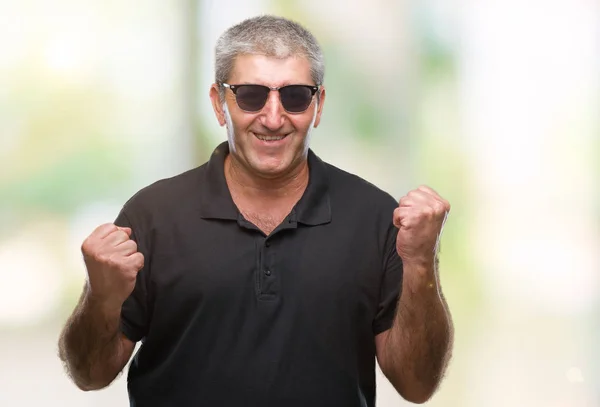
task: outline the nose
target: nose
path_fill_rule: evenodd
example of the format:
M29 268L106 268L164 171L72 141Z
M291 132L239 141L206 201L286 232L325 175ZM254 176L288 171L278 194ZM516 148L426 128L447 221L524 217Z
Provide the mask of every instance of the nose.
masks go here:
M272 132L275 132L283 127L285 119L284 115L285 111L282 106L280 100L279 91L270 91L266 103L261 112L259 119L260 123L266 128Z

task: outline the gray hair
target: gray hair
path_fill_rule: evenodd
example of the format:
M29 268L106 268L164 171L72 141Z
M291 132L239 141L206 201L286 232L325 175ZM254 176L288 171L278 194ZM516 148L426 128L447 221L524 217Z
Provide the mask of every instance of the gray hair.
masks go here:
M215 80L217 84L227 82L233 68L236 57L243 54L263 55L282 59L292 56L305 56L311 64L311 76L316 85L322 85L324 78L324 60L321 48L316 39L310 32L298 23L285 18L268 15L263 15L247 19L228 29L221 35L216 44L215 53ZM224 101L224 88L220 87L221 100Z

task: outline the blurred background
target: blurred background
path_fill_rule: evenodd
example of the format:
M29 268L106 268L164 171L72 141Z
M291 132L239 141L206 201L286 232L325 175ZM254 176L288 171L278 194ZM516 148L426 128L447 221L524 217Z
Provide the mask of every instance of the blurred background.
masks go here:
M422 183L430 185L453 204L442 241L441 279L456 327L454 356L442 387L427 405L439 407L588 407L600 405L600 74L600 4L593 0L359 0L86 1L0 0L0 406L128 406L125 375L105 390L83 394L67 379L57 355L58 333L77 301L85 276L79 245L97 225L114 220L123 203L140 188L203 163L217 144L227 138L213 116L207 93L213 79L213 47L218 36L228 27L260 12L277 14L299 20L319 38L325 52L327 97L322 124L312 139L312 149L325 160L369 180L398 198ZM379 374L378 407L407 406Z

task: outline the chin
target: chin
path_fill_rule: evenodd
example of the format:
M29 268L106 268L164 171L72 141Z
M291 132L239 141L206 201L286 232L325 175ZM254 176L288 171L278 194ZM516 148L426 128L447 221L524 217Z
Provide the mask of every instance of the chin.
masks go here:
M269 178L276 177L279 175L285 173L289 169L290 165L283 163L275 163L259 162L252 165L252 168L258 173L265 177Z
M244 153L239 155L246 163L249 169L262 176L268 178L273 178L286 173L298 165L302 160L306 158L304 142L302 145L288 145L283 148L275 148L271 149L261 148L256 148L252 145L245 145L243 149Z
M291 169L296 167L302 159L302 157L298 155L292 155L288 153L280 156L255 156L253 162L250 163L253 168L259 173L267 177L274 177L289 172Z

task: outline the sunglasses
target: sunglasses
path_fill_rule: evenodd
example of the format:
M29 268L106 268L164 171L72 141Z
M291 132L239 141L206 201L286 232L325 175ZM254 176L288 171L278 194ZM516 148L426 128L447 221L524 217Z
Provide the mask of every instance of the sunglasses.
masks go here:
M283 107L288 113L300 113L306 111L312 102L312 98L319 89L319 86L301 85L289 85L281 87L269 87L262 85L250 84L232 85L225 83L221 83L225 88L229 88L234 93L238 107L242 110L248 112L258 112L265 106L268 96L271 91L279 91L280 100Z

